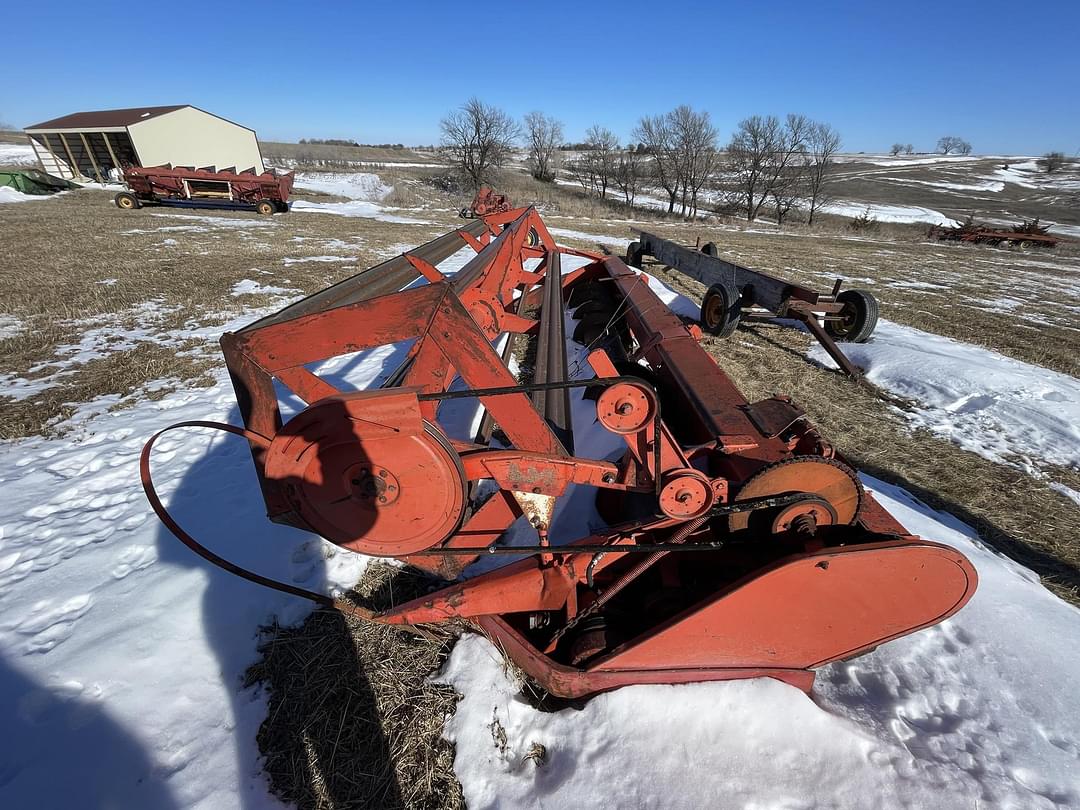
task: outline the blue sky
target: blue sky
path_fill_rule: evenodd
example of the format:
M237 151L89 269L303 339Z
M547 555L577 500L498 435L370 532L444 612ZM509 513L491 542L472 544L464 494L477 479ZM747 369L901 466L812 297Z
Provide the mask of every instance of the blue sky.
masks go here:
M588 2L297 3L79 2L14 2L4 13L5 30L14 35L0 53L0 120L21 126L77 110L179 103L194 104L257 129L261 138L348 137L363 142L433 143L441 116L473 95L519 116L538 108L563 120L567 139L578 140L591 123L604 124L626 141L637 118L685 103L709 111L724 140L747 114L799 112L835 125L850 151L881 151L897 140L928 151L944 133L965 137L978 153L1039 154L1052 149L1072 154L1080 150L1080 2L1050 2L1031 7L1013 2L770 3Z

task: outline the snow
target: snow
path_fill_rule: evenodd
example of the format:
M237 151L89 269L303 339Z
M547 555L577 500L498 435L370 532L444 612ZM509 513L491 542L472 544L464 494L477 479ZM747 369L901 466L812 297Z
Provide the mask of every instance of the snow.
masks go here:
M1050 482L1048 486L1071 500L1079 506L1080 506L1080 493L1065 485L1058 482Z
M289 266L294 264L311 263L344 263L354 261L357 257L347 257L331 255L320 255L318 256L294 257L287 257L282 260L284 265Z
M38 163L37 158L32 148L29 143L14 144L4 143L0 143L0 166L33 166Z
M237 297L245 295L282 295L299 292L295 289L279 287L270 285L264 285L256 281L249 279L244 279L232 285L231 296Z
M35 201L48 199L53 195L37 195L27 194L9 186L0 186L0 203L11 203Z
M877 166L889 167L912 166L945 163L967 163L992 159L1007 159L1002 156L958 155L863 155L857 154L855 155L840 155L835 158L839 163L864 163Z
M841 216L858 217L869 211L870 215L881 222L906 223L927 223L948 226L957 225L956 221L935 210L919 206L910 206L850 201L837 201L823 206L821 210L827 213Z
M299 212L329 213L353 217L369 218L392 223L429 225L436 223L390 213L391 208L379 204L392 190L391 186L385 185L376 174L362 172L342 173L298 173L293 184L298 189L306 189L346 197L346 202L319 203L296 199L291 204L291 210Z
M1044 463L1080 468L1080 379L1007 357L987 349L881 319L868 343L843 345L843 352L864 370L869 381L918 404L912 411L903 413L914 425L925 429L998 463L1018 463L1032 471ZM836 365L816 342L809 349L810 358L831 368Z
M625 250L626 245L629 243L630 239L593 234L570 229L548 227L548 231L554 236L594 243L619 247Z
M981 191L1000 192L1004 190L1005 183L1001 181L987 181L975 183L957 183L945 181L933 181L919 180L903 177L883 177L882 179L902 184L911 184L924 185L947 190L964 191Z
M17 317L12 315L0 313L0 340L4 340L20 335L26 327L25 323Z
M307 172L294 175L294 188L312 190L356 200L367 200L376 201L382 199L392 191L392 187L384 184L376 174L359 172L353 173L315 173Z
M635 686L600 695L581 708L541 713L522 700L496 649L481 636L463 638L436 681L451 683L464 696L444 733L456 746L455 766L470 809L551 807L778 808L973 808L1051 808L1080 803L1080 720L1071 689L1080 661L1080 612L1045 591L1031 572L982 547L972 530L950 516L931 510L900 489L864 476L864 483L910 530L960 549L977 567L981 585L969 605L948 622L882 646L868 656L820 669L813 697L772 680L666 686ZM539 767L524 758L536 742L545 747L545 763ZM496 743L500 728L506 735L505 747Z

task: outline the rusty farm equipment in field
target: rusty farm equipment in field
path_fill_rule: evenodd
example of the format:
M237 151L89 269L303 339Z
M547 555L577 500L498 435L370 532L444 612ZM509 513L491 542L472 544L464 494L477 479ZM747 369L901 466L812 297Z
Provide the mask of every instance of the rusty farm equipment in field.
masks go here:
M841 280L837 279L830 293L823 293L722 259L715 243L709 242L698 248L690 248L637 229L639 239L628 244L626 261L629 265L641 269L643 256L651 256L661 263L702 283L707 287L701 306L700 322L707 331L722 338L730 336L741 322L764 318L790 318L803 323L845 374L857 378L861 374L837 345L835 341L864 342L870 337L877 325L879 309L876 298L867 291L855 289L841 291Z
M253 172L217 171L166 166L162 167L128 167L124 169L124 178L129 190L120 192L115 196L115 203L120 209L131 210L147 205L159 205L179 207L253 210L265 215L289 211L288 198L293 186L293 173L279 174L272 171L257 175Z
M495 193L489 186L480 186L469 207L463 208L459 211L459 216L463 218L472 218L488 216L494 214L504 213L512 209L509 196Z
M619 259L557 246L534 208L486 216L221 338L245 427L182 423L218 427L248 439L270 520L317 533L347 550L409 563L446 583L422 597L379 613L247 571L213 554L176 524L154 491L149 471L154 436L142 451L141 470L149 500L163 521L191 550L242 577L375 622L404 626L463 620L486 634L546 691L563 697L583 696L629 684L773 677L809 691L817 666L852 657L950 616L970 599L978 580L971 562L952 548L912 536L865 490L855 470L789 399L779 396L750 404L660 296L649 280ZM324 360L360 352L384 358L390 345L398 352L374 388L350 391L320 372ZM515 341L535 341L535 372L523 383L510 370ZM287 388L307 406L284 423L278 401ZM437 265L467 247L472 258L452 276ZM464 428L451 417L467 405L476 417ZM493 559L518 558L493 569Z
M1048 233L1050 226L1039 225L1039 218L1029 221L1025 221L1010 229L994 228L975 222L971 216L963 223L955 227L932 226L927 234L932 238L972 243L996 245L1009 244L1022 248L1053 248L1059 243L1059 238Z

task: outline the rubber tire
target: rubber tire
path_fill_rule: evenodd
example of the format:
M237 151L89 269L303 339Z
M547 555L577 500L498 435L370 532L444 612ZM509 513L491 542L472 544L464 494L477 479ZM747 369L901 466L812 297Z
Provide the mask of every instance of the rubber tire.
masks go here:
M123 191L116 194L114 198L114 202L119 209L126 210L132 210L141 208L141 203L135 195L129 192ZM128 204L122 204L122 201Z
M715 258L719 256L719 252L717 246L712 241L702 245L700 250L702 253Z
M256 202L256 212L262 215L272 215L278 211L273 200L267 199L261 199Z
M627 265L639 269L642 267L642 254L640 242L633 241L628 244L625 261Z
M836 321L825 320L825 328L828 334L836 340L855 343L865 342L875 330L879 315L879 306L875 297L867 291L855 289L841 291L836 300L845 305L845 311L850 312L851 322L846 326L838 326Z
M739 299L730 288L722 284L713 284L707 291L701 304L700 322L703 328L708 332L718 337L725 338L734 333L739 324L741 316L741 309ZM713 309L715 299L719 299L717 311ZM715 322L711 322L718 315Z

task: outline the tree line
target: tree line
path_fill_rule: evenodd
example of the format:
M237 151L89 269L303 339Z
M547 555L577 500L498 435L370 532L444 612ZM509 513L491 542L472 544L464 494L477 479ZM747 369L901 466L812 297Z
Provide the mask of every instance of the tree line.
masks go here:
M641 117L630 134L630 143L622 147L616 134L600 124L589 127L582 142L566 144L561 121L540 111L529 112L520 124L500 109L473 98L441 120L441 151L474 187L490 180L494 170L504 165L520 142L524 143L530 172L538 181L554 182L559 169L586 192L602 199L619 196L632 209L646 190L663 194L667 212L695 219L704 204L714 211L737 212L751 222L768 210L780 224L795 211L804 211L808 225L831 198L830 187L842 137L832 125L799 114L751 116L740 121L729 141L722 144L708 113L682 104L669 112ZM970 155L972 144L957 136L943 136L936 146L943 154ZM894 155L914 153L913 145L896 143L890 151ZM1057 170L1061 162L1056 152L1047 171Z
M492 172L508 160L519 140L524 142L531 174L540 181L554 182L559 164L567 177L581 185L585 191L603 199L618 195L632 209L645 188L662 191L668 212L691 218L698 216L706 199L711 210L736 209L752 222L768 207L780 222L797 208L806 208L809 223L828 199L828 179L842 139L832 126L793 113L782 120L775 116L752 116L740 122L730 142L722 144L708 113L683 105L665 113L641 117L631 134L631 144L622 148L615 133L601 125L590 126L584 139L568 157L561 121L540 111L530 112L520 124L502 110L474 98L441 120L441 151L475 187L491 179Z

